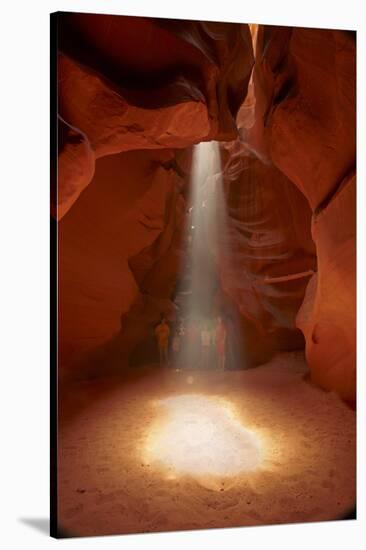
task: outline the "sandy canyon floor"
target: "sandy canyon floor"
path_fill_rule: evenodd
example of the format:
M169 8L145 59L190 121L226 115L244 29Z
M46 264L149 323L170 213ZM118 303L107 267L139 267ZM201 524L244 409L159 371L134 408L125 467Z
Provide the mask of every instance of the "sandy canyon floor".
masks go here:
M148 368L133 370L123 377L81 382L60 389L58 506L60 533L63 537L242 526L339 519L349 514L355 504L355 413L333 394L321 391L304 380L307 368L301 353L278 354L269 364L254 369L228 372Z

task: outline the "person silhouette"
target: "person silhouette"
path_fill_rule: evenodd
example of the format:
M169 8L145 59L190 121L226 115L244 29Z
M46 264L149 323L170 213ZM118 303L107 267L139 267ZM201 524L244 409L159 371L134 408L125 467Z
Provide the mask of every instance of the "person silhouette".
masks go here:
M206 323L204 323L202 327L201 334L201 348L202 354L201 352L202 362L202 368L205 369L209 368L209 362L211 346L211 339L212 339L210 330L208 328Z
M170 331L169 325L167 323L164 317L162 317L161 321L155 329L155 335L157 340L159 351L159 361L161 367L168 362L168 346Z
M225 370L226 358L226 328L223 319L219 316L217 317L216 330L216 349L218 360L218 366L220 370Z

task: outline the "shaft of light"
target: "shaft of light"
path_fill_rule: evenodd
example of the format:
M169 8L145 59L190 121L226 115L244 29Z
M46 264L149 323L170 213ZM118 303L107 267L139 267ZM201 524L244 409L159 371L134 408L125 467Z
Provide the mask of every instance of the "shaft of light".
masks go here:
M149 436L146 449L147 460L152 463L158 463L178 474L189 474L194 477L207 476L226 478L242 473L249 472L257 468L261 459L261 452L259 440L255 434L246 429L235 415L228 404L212 397L199 394L185 394L169 397L160 401L159 405L164 408L165 415L163 420L159 423Z

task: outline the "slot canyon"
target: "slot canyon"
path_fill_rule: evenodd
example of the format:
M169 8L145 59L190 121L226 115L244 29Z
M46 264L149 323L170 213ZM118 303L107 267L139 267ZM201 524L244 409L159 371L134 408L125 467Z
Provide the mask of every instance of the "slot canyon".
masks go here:
M356 79L356 40L351 31L68 13L59 13L56 20L57 34L58 153L57 177L51 180L51 223L57 232L58 322L58 404L57 511L58 536L65 537L332 520L354 518L356 497ZM169 328L163 357L158 344L161 324ZM206 332L212 340L204 350Z

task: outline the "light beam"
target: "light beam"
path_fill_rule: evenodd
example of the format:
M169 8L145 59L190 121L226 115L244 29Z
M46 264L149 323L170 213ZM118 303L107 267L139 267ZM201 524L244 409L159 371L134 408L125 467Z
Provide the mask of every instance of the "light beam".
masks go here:
M217 398L207 396L200 394L185 394L164 399L158 402L164 409L165 415L148 437L146 448L146 461L162 465L169 471L179 475L187 474L198 478L205 476L228 478L242 473L254 471L261 463L261 447L259 438L243 426L228 403Z

